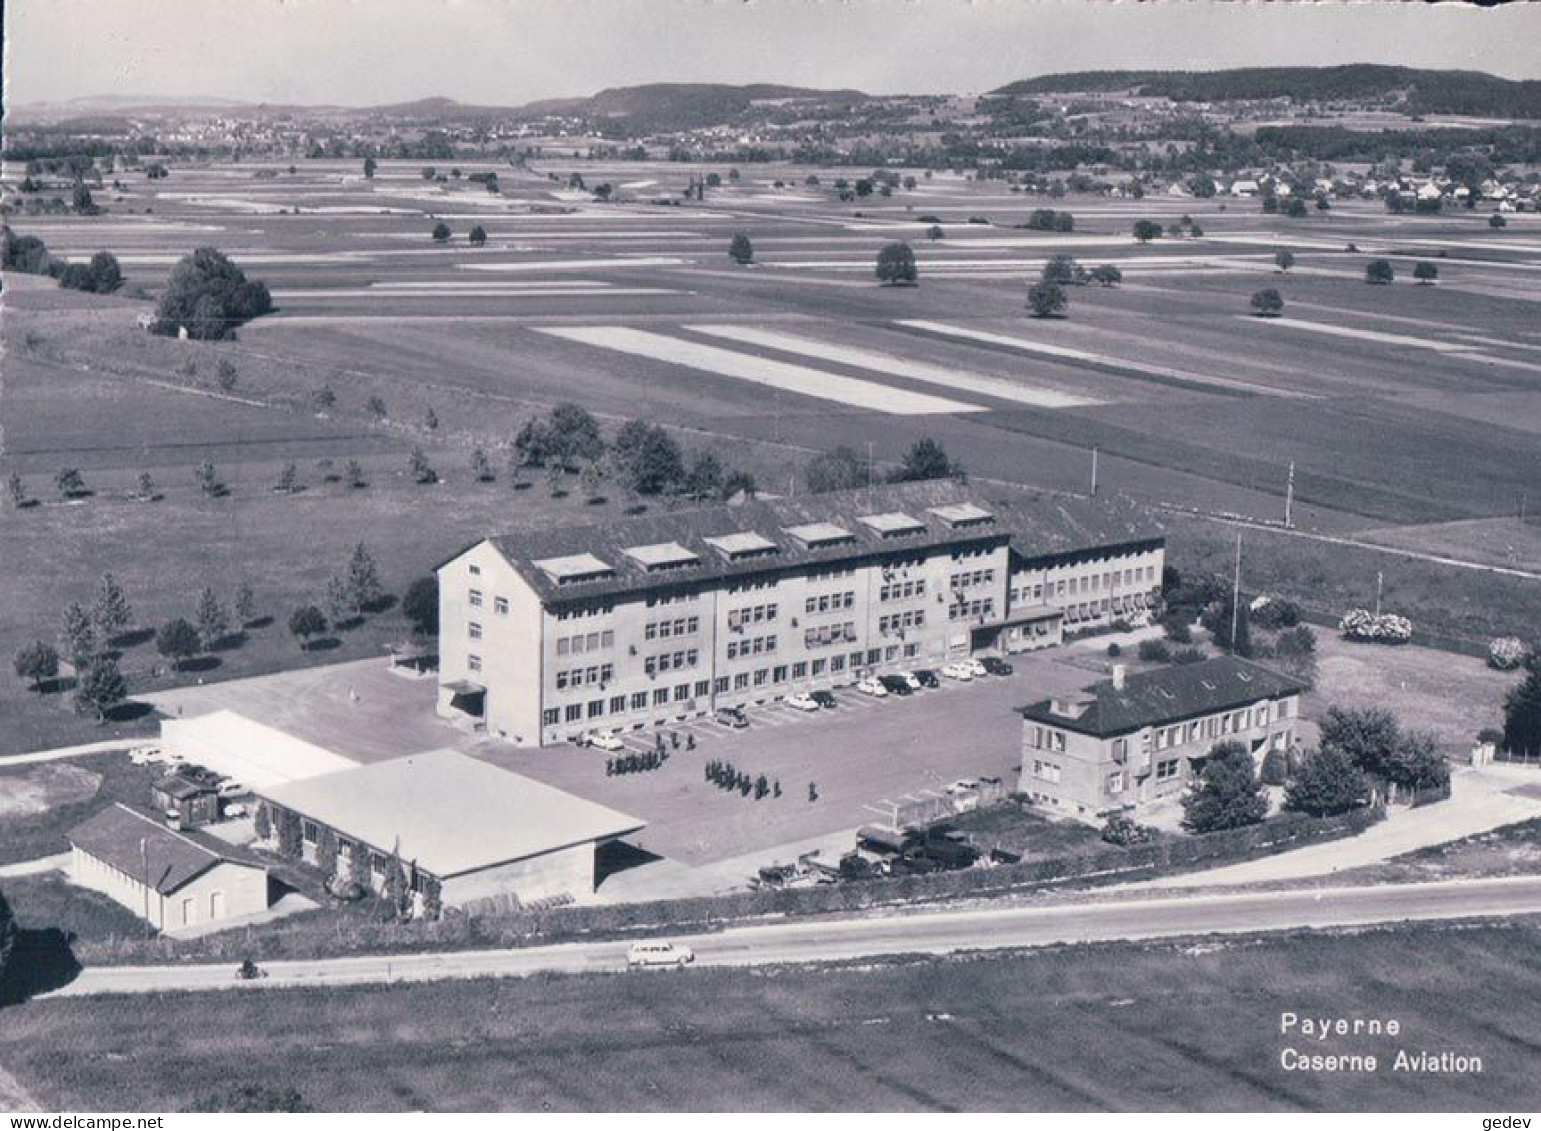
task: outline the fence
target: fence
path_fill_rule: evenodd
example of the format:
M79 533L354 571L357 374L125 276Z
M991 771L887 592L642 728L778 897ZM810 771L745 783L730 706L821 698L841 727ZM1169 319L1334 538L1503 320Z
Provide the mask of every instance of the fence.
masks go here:
M1124 848L1110 847L1096 852L965 871L836 884L812 888L755 891L637 903L523 909L484 915L456 914L435 922L403 923L311 915L191 941L122 939L76 945L76 953L84 963L109 964L181 960L301 959L353 954L518 946L607 936L712 931L730 923L798 915L838 914L977 896L997 896L1050 887L1070 881L1100 884L1150 878L1174 870L1255 859L1311 844L1356 835L1384 818L1385 808L1372 807L1325 819L1288 814L1251 827Z

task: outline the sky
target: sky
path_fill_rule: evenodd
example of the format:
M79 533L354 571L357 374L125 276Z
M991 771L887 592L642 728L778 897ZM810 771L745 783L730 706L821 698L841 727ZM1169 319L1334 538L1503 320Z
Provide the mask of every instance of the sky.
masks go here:
M1541 5L1520 3L1493 9L1394 2L1246 3L1209 0L567 0L10 0L5 5L5 94L11 106L103 95L218 98L269 103L371 105L442 95L469 103L508 105L648 82L772 82L821 87L853 87L872 93L975 93L1024 77L1058 71L1125 68L1218 69L1223 67L1371 62L1484 71L1510 78L1541 78Z

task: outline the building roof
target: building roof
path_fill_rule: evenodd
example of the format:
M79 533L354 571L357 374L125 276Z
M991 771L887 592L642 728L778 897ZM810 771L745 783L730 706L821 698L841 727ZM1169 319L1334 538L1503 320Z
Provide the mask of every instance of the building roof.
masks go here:
M159 822L120 803L104 809L68 833L67 838L75 847L136 879L148 878L150 887L162 894L170 894L218 864L229 863L244 867L259 867L184 834L172 831Z
M1165 667L1129 676L1118 690L1110 679L1089 687L1083 695L1041 700L1020 709L1026 719L1081 733L1102 737L1125 734L1151 726L1157 726L1304 692L1307 688L1300 680L1235 656L1220 656L1198 663ZM1056 702L1063 707L1067 699L1084 708L1079 714L1055 710Z
M546 603L562 603L629 594L654 588L665 575L672 584L712 583L728 578L892 555L958 543L999 541L1009 537L1014 550L1029 560L1097 546L1160 538L1147 515L1125 500L1094 501L1043 495L1023 496L999 504L967 486L948 479L654 513L600 524L540 528L487 539Z
M258 790L260 796L383 852L393 851L442 879L592 841L625 835L645 826L643 821L453 750L441 749Z
M189 760L231 777L252 790L294 780L346 770L358 764L353 760L226 709L187 719L166 719L162 724L162 740Z

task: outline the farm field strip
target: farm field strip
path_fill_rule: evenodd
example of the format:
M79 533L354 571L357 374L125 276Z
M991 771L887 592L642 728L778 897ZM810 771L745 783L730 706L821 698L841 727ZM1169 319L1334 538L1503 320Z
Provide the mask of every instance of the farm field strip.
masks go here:
M1193 373L1126 360L1096 353L928 320L900 320L897 324L948 337L1000 346L1024 352L1089 364L1105 365L1135 373L1144 373L1154 377L1272 397L1297 397L1309 395L1241 380Z
M1509 358L1498 357L1479 351L1476 347L1461 343L1442 342L1433 339L1387 334L1358 328L1337 326L1288 318L1258 319L1248 316L1238 316L1251 323L1258 323L1353 339L1426 350L1465 358L1488 365L1495 365L1527 371L1541 373L1541 365Z
M858 368L890 373L897 376L1038 407L1051 408L1085 407L1107 403L1094 398L1024 385L1000 378L970 372L928 362L904 359L874 350L838 345L804 337L739 325L686 325L692 332L805 356Z
M501 272L583 270L647 267L670 267L691 265L694 261L676 257L638 255L634 257L620 257L595 259L551 260L528 262L472 263L456 263L457 270Z
M668 288L637 287L633 288L613 287L602 289L591 287L547 287L525 290L510 290L494 286L461 288L448 292L426 286L421 288L399 288L388 291L377 291L370 288L340 289L274 290L274 300L343 298L368 298L394 300L428 298L503 298L507 299L576 298L600 298L643 295L671 295L683 292Z
M736 378L806 396L895 415L926 415L985 411L982 406L853 378L826 371L752 356L652 332L617 326L539 327L539 332L573 342L670 363L722 376Z

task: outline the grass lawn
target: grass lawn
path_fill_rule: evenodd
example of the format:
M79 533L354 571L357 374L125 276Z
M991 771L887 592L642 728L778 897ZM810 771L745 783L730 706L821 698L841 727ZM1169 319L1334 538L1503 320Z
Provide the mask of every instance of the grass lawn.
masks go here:
M1009 802L1002 805L963 814L948 820L948 826L970 835L974 843L983 847L997 847L1020 854L1025 861L1055 858L1102 850L1108 847L1094 828L1068 820L1052 820L1022 804Z
M69 884L58 872L39 875L13 877L0 882L0 887L23 929L58 929L67 936L83 940L106 941L116 938L140 938L145 936L145 924L141 919L105 895Z
M119 800L140 805L148 804L151 785L158 775L156 767L134 766L123 753L107 753L71 759L70 767L98 779L93 790L71 788L67 794L55 796L46 807L0 813L0 864L29 860L68 851L66 832L109 804ZM56 776L46 764L17 766L0 769L0 791L30 792L38 788L39 782Z
M1493 671L1480 660L1414 646L1387 647L1346 641L1333 631L1317 630L1318 677L1315 688L1307 696L1301 712L1309 718L1317 717L1330 706L1383 707L1395 713L1404 728L1430 731L1446 754L1466 754L1480 729L1501 726L1504 691L1518 680L1518 674Z
M293 1088L319 1110L935 1110L1458 1111L1535 1108L1541 1097L1534 1066L1541 1014L1514 1005L1541 995L1541 934L1533 922L1490 927L1427 926L1204 944L1113 945L833 969L699 970L680 976L602 975L394 987L40 1001L8 1010L0 1034L0 1060L46 1110L184 1110L201 1097L243 1084ZM1333 1037L1308 1051L1375 1053L1382 1063L1374 1074L1287 1073L1279 1064L1282 1050L1309 1044L1279 1033L1285 1011L1305 1016L1398 1018L1401 1037ZM1399 1048L1480 1056L1482 1075L1393 1073L1389 1064Z

